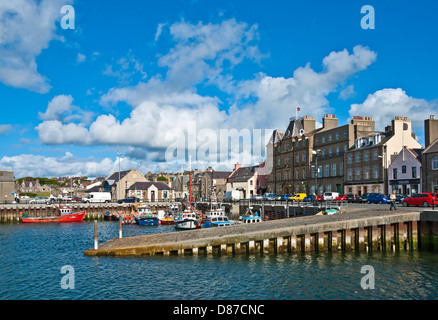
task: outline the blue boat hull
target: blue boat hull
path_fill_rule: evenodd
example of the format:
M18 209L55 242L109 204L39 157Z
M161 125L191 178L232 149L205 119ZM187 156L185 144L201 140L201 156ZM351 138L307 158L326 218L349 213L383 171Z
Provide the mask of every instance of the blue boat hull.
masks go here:
M140 225L158 225L159 223L159 219L151 218L137 218L137 223Z

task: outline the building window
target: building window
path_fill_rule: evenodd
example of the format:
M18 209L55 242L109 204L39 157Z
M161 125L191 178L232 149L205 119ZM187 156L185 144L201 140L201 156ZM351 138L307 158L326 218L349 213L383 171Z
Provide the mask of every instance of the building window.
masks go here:
M432 170L438 170L438 156L436 156L432 158Z
M352 154L348 155L348 163L351 164L352 162L352 155L350 155Z
M378 167L375 167L374 170L374 179L378 179L379 175L379 171Z
M402 173L405 174L406 174L406 169L407 171L406 166L407 165L403 165L402 168Z
M335 163L333 163L332 166L332 176L336 176L337 172L337 168Z
M347 179L350 181L354 180L353 179L353 171L354 170L350 169L348 171Z
M357 153L356 157L357 161L358 164L360 161L360 153Z
M358 169L356 171L356 180L360 180L361 178L361 171L362 170Z
M339 140L339 132L336 132L336 140Z
M417 167L412 167L412 178L417 178Z
M343 175L343 162L341 162L339 163L340 173L339 173L342 177Z
M364 179L368 180L370 178L369 174L369 170L370 169L366 168L364 170Z
M302 171L302 179L305 180L306 178L306 169L303 168Z
M347 130L344 130L344 138L347 138L348 135Z
M394 168L393 171L393 179L397 179L397 175L398 171L397 173L397 168Z
M318 169L318 177L321 178L322 178L323 174L323 170L322 166L319 166Z
M374 160L378 160L378 152L376 149L374 152Z
M306 160L306 155L304 152L302 156L302 161L305 162Z
M336 148L336 155L338 156L340 152L340 149L338 145Z
M331 158L332 154L332 148L329 148L329 155Z
M297 154L296 158L296 162L299 163L299 154Z
M345 153L348 149L348 145L346 143L344 146L344 151Z
M322 152L322 158L326 157L325 156L325 149L323 149Z
M369 161L369 152L365 152L365 161Z
M332 140L332 134L329 134L329 142L333 141Z
M326 143L325 142L325 136L323 136L322 139L322 144Z
M330 169L330 167L327 163L327 165L325 165L325 177L329 177L330 175L330 171L329 173Z

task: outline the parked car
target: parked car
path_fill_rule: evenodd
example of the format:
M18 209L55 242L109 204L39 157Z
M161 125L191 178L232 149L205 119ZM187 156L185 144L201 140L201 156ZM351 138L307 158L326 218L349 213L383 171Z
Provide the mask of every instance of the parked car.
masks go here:
M118 203L132 203L139 202L140 200L139 198L135 197L134 197L130 196L132 197L127 197L123 199L119 200L118 199Z
M76 196L73 196L71 200L73 202L81 202L82 200L82 199Z
M390 201L388 197L383 194L377 193L372 193L368 195L367 201L370 205L370 203L380 204L385 203L390 203Z
M336 201L346 201L346 194L338 194L340 195L336 197L335 200Z
M426 207L434 205L438 205L438 200L436 200L434 194L432 193L418 193L414 195L403 200L402 205L406 207L407 206L422 206Z
M30 204L50 204L51 202L49 198L45 196L39 196L34 198L29 201Z
M408 195L404 194L396 194L396 201L394 202L398 203L402 203L404 199L409 197Z
M359 202L360 202L364 203L368 201L368 197L370 194L368 193L364 193L366 194L362 194L360 197Z
M276 195L272 193L267 193L263 195L263 200L274 200L276 199Z
M316 197L316 201L324 201L324 195L322 194Z
M335 192L325 192L324 195L324 200L326 201L335 200L339 195L339 193Z
M356 203L361 202L360 196L359 196L355 194L351 194L351 193L346 195L345 201L347 201L347 203Z
M313 195L308 195L301 201L306 202L313 202Z
M290 197L289 196L289 200L295 201L299 202L303 200L307 195L306 193L297 193L295 194Z
M292 195L290 194L284 194L286 195L277 196L276 199L277 200L285 201L289 199Z
M254 200L262 200L263 198L263 196L261 195L256 194L256 195L251 196L251 198L249 199Z

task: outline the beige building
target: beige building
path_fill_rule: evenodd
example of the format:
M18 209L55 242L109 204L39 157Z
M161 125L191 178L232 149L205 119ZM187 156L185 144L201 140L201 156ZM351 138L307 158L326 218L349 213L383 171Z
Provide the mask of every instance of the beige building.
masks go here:
M128 188L128 196L136 197L145 202L170 201L174 200L174 191L166 183L158 182L137 182L133 184Z
M128 190L134 183L139 182L149 182L144 175L136 169L122 171L113 173L103 181L100 187L100 191L107 192L111 192L113 202L114 201L122 199L128 196Z
M369 135L356 139L354 146L345 153L344 160L344 179L345 181L344 192L356 194L377 193L388 194L388 189L387 185L388 177L388 170L389 166L403 148L418 149L422 147L416 140L412 131L411 121L406 117L395 117L391 125L386 127L384 132L373 132Z

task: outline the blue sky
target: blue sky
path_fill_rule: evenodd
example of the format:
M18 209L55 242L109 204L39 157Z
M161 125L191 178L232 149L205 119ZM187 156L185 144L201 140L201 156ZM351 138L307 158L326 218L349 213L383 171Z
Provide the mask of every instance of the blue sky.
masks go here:
M139 167L142 171L175 170L188 167L185 160L176 165L166 161L165 154L170 142L165 137L172 129L185 135L189 121L194 121L198 130L243 129L286 129L289 117L294 116L296 105L301 108L300 115L313 115L319 123L324 113L335 113L342 125L354 115L372 116L376 121L377 128L382 129L395 116L408 116L413 122L413 127L423 144L423 119L437 111L438 31L437 4L430 1L314 1L143 1L17 0L12 2L0 0L0 93L3 116L0 122L0 170L14 170L16 177L69 175L106 176L118 167L116 152L122 152L122 168ZM375 12L375 30L361 29L361 8L365 5L373 5ZM71 5L75 11L75 30L61 29L62 5ZM232 154L217 167L228 168L238 155ZM209 164L195 160L195 165L201 168Z

